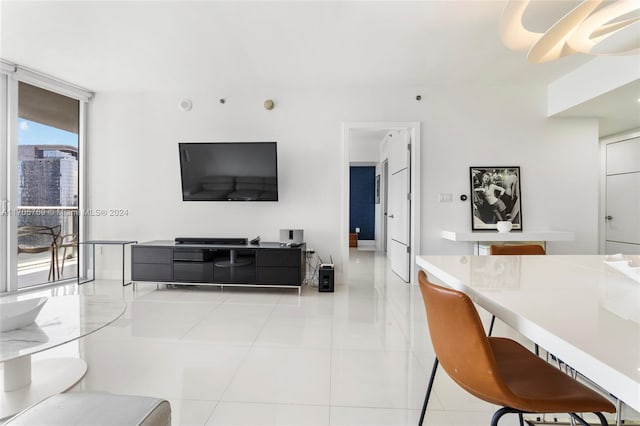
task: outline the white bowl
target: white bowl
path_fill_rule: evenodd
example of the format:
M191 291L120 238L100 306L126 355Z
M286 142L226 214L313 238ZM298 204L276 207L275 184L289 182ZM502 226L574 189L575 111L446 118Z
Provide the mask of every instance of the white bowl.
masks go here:
M40 311L48 299L45 297L41 297L18 301L2 303L0 305L0 332L8 331L24 327L34 322Z
M507 233L511 231L512 227L512 223L509 221L498 221L496 225L497 229L499 233Z

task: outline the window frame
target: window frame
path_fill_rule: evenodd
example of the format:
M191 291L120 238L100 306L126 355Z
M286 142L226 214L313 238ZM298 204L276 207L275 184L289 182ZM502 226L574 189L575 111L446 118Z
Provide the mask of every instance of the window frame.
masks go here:
M18 89L19 81L78 100L79 105L78 152L78 223L80 235L86 235L88 228L88 220L83 214L87 197L86 173L87 123L89 104L95 93L88 90L28 68L0 59L1 88L0 93L0 122L7 131L0 134L0 162L6 166L7 174L0 174L0 270L7 272L0 280L0 294L8 292L28 291L36 286L18 289L17 268L17 217L11 213L17 199L18 117ZM78 251L78 279L87 275L84 251ZM43 286L56 285L65 281L56 281L37 286L39 288Z

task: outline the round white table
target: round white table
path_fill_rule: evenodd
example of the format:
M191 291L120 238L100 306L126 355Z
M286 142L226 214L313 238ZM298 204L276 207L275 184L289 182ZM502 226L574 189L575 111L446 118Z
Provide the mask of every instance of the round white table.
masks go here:
M124 314L127 305L121 301L94 296L71 295L71 296L50 297L37 317L35 323L23 328L0 333L0 359L4 375L4 385L0 401L0 419L11 416L25 408L51 395L62 392L70 388L84 376L87 370L87 363L79 358L55 358L31 361L32 355L64 344L88 335L108 325ZM27 299L36 296L21 296L20 299Z

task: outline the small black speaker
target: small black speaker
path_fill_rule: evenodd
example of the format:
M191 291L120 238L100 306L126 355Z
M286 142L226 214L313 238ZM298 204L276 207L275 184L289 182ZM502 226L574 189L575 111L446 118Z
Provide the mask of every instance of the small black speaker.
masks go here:
M333 265L321 265L319 269L319 292L334 292L334 269Z

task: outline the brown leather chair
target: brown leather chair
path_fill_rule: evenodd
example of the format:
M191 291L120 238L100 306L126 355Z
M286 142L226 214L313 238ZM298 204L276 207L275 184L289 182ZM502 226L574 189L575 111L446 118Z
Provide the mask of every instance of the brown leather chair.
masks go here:
M545 255L545 249L539 245L534 244L532 245L490 245L490 255Z
M497 337L487 337L478 314L470 298L464 293L448 288L438 286L430 282L424 272L419 272L419 283L423 298L432 342L437 357L434 370L439 362L450 377L465 390L486 402L503 406L493 415L491 426L497 425L500 418L507 413L517 413L520 417L520 424L523 425L522 413L568 413L582 425L588 425L576 412L594 412L603 426L608 424L601 412L615 413L615 406L607 399L532 353L518 343L510 339ZM422 423L434 377L435 369L431 376L420 421Z

